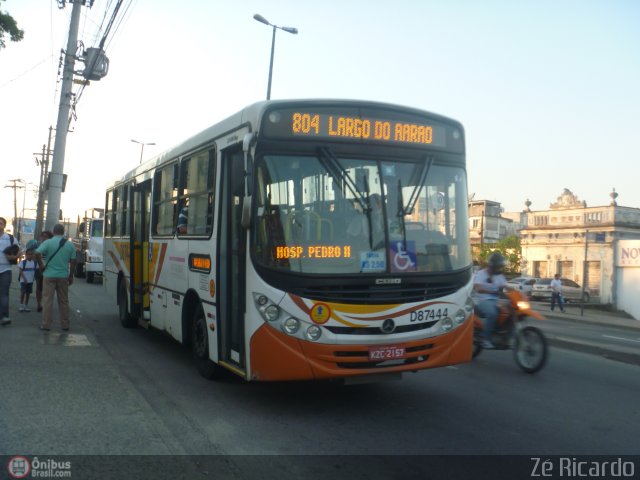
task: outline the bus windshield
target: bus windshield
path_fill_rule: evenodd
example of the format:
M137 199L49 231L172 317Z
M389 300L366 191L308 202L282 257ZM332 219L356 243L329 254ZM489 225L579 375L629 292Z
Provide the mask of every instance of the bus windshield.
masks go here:
M376 160L337 155L329 149L321 149L316 156L284 155L265 155L257 160L252 251L254 260L262 266L280 271L307 274L353 274L446 273L468 267L471 262L467 225L467 197L465 172L462 167L443 164L436 154L428 154L419 160L381 159Z

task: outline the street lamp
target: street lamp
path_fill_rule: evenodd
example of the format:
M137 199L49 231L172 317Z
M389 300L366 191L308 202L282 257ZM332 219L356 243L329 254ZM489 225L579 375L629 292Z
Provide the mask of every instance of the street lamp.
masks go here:
M256 14L252 17L256 20L266 25L273 27L272 41L270 62L268 82L267 96L267 100L271 99L270 98L272 77L273 64L276 29L280 29L286 32L293 34L297 34L298 32L297 28L291 27L282 27L272 24L259 14Z
M142 163L144 147L146 145L157 145L153 142L141 142L134 139L131 139L131 142L136 143L141 145L140 164Z

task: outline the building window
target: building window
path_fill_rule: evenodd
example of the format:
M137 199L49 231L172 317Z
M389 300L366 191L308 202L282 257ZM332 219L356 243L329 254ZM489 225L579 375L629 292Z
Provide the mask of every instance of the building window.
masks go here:
M590 212L585 214L585 223L596 223L601 222L602 218L602 212Z
M548 276L548 272L547 261L533 261L533 273L532 271L533 277L540 278L545 278Z
M587 261L587 277L586 286L591 296L600 296L601 274L601 261Z

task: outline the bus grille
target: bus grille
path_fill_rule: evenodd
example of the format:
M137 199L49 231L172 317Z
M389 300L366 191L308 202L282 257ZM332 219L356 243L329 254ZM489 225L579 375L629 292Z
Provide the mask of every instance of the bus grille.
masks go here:
M366 327L362 328L338 326L325 326L325 328L335 334L348 335L387 335L377 327ZM430 328L438 322L437 320L435 321L425 322L401 326L396 327L393 333L401 333L417 331Z
M337 285L309 288L292 288L293 293L304 298L308 298L319 301L326 301L338 303L353 304L361 303L374 304L402 303L417 302L440 298L454 293L463 288L463 284L435 284L424 284L383 286L361 285Z

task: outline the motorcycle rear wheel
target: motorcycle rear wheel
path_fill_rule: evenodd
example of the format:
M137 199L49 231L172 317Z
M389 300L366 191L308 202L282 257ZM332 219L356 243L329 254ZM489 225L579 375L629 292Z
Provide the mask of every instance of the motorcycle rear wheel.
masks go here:
M516 339L514 349L514 355L515 361L521 369L528 373L535 373L544 367L548 354L547 340L542 331L532 326L528 326L523 328L516 333Z

